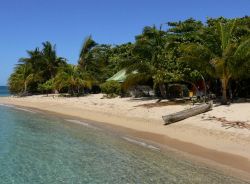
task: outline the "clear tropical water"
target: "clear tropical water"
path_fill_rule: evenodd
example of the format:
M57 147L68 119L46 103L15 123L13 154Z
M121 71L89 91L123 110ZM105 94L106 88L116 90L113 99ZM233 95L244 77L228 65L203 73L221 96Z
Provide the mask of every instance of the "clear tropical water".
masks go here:
M9 96L9 94L8 87L6 86L0 86L0 97L3 96Z
M123 139L118 135L111 134L102 129L97 129L90 126L85 126L66 121L62 119L53 117L48 117L42 114L34 113L23 111L9 107L0 106L0 184L57 184L65 183L69 184L88 183L112 183L116 184L131 183L167 183L172 184L177 183L192 184L196 183L223 184L235 184L248 183L207 168L203 166L194 165L192 162L178 158L171 153L164 153L131 143Z

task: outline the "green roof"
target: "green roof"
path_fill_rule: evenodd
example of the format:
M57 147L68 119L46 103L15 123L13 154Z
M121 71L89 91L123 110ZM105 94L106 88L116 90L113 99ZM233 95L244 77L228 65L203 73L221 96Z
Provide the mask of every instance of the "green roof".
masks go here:
M113 81L111 80L119 82L124 82L126 79L128 75L127 76L126 69L123 69L121 70L114 75L110 78L105 81ZM134 73L138 73L135 71L133 72L132 73L136 74Z

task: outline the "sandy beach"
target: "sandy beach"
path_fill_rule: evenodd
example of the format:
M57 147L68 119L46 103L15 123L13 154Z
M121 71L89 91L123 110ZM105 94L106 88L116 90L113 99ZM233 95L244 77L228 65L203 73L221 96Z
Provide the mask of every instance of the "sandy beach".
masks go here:
M213 108L213 110L201 115L187 119L183 121L166 126L163 125L162 116L182 110L190 108L191 104L177 105L155 105L156 99L149 99L118 98L109 99L103 98L103 94L97 94L84 97L69 98L54 96L48 96L41 95L18 98L16 97L0 97L0 103L5 104L21 106L28 108L33 108L54 113L58 113L63 115L95 121L108 125L112 125L130 130L134 136L174 148L190 154L202 157L209 160L241 170L250 174L250 130L246 127L231 126L233 122L245 122L247 126L250 125L250 103L231 104L230 106L218 106Z

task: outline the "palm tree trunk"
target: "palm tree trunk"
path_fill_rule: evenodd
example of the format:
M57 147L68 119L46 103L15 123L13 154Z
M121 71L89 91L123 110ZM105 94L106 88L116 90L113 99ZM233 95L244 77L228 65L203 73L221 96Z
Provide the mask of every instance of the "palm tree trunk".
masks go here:
M202 74L200 74L203 82L204 88L204 96L205 96L204 100L206 100L207 92L207 88L205 79Z
M224 105L228 104L227 103L227 92L228 80L224 78L222 80L221 78L222 88L222 98L221 103Z
M162 98L166 98L166 89L165 84L159 84L159 87Z
M22 93L26 94L27 90L27 81L25 81L24 84L24 92Z

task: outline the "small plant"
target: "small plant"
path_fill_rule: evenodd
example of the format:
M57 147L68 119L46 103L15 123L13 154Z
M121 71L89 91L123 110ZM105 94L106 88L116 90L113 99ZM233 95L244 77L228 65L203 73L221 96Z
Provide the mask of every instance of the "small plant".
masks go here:
M101 91L106 94L107 94L107 97L115 97L121 94L121 84L119 82L115 81L108 81L104 83L99 87L101 87Z

